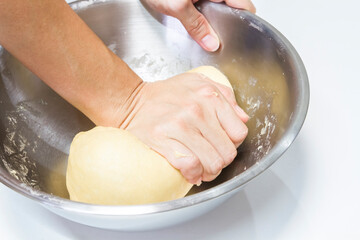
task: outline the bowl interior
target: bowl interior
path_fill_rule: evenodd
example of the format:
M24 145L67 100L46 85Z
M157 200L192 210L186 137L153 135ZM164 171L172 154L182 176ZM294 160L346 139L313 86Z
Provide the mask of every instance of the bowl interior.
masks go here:
M214 65L229 77L235 91L238 103L250 116L248 137L238 150L239 154L231 165L225 169L215 181L193 188L189 194L200 192L225 182L260 164L263 158L282 138L297 108L299 83L294 72L294 62L289 59L288 51L275 33L266 28L248 12L231 9L222 4L200 2L198 6L207 17L221 39L221 50L215 53L207 53L186 35L179 22L171 18L148 12L139 1L120 1L78 2L71 5L79 15L104 42L109 48L129 64L131 68L147 81L154 81L167 78L201 65ZM0 48L0 172L39 191L68 199L65 183L65 176L69 147L72 139L76 133L92 128L93 124L82 114L60 97L21 64L4 49Z

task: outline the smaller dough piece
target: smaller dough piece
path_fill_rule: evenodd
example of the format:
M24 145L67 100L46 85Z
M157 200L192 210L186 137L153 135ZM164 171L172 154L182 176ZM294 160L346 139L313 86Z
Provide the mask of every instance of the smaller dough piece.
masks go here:
M215 82L226 86L232 89L233 90L232 86L229 81L227 77L220 71L216 68L212 66L202 66L198 67L187 72L200 73L204 75Z

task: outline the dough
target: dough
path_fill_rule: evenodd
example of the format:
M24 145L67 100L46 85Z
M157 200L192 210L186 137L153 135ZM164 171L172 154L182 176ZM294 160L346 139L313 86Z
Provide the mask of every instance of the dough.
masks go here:
M76 201L95 204L114 205L129 205L153 203L177 199L185 196L191 188L193 184L188 183L178 170L172 167L167 160L144 144L136 137L127 131L116 128L104 127L96 127L91 130L86 132L82 132L76 135L71 145L66 176L66 184L70 195L70 199ZM231 86L226 77L214 67L207 66L203 66L190 71L191 72L199 72L214 80L227 86Z
M216 82L224 85L232 89L233 89L227 77L221 72L216 68L211 66L202 66L198 67L187 72L195 72L200 73L204 75L212 80Z
M66 181L71 200L89 203L111 205L139 204L152 203L176 199L184 196L190 189L193 186L185 180L179 171L172 167L167 160L144 144L132 134L130 132L116 128L104 127L96 127L89 131L80 133L76 135L71 145L69 157Z

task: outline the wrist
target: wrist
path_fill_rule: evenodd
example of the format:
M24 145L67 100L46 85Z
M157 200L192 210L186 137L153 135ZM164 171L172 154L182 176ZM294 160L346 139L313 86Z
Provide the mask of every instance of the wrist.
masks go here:
M110 54L110 60L103 72L102 77L98 75L98 84L96 84L96 89L94 89L94 95L85 94L86 98L86 106L82 112L86 115L97 125L106 126L119 127L130 113L133 106L133 104L138 92L143 84L142 79L134 72L129 68L127 64L109 50Z

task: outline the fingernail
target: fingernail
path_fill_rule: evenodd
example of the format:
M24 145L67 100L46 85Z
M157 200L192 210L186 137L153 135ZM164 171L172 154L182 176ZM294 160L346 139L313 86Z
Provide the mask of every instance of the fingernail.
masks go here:
M241 108L237 105L236 104L235 109L239 114L245 116L248 120L249 118L249 117L247 113Z
M219 39L215 37L210 34L206 35L201 41L202 43L208 51L214 52L215 51L219 48L220 44Z

